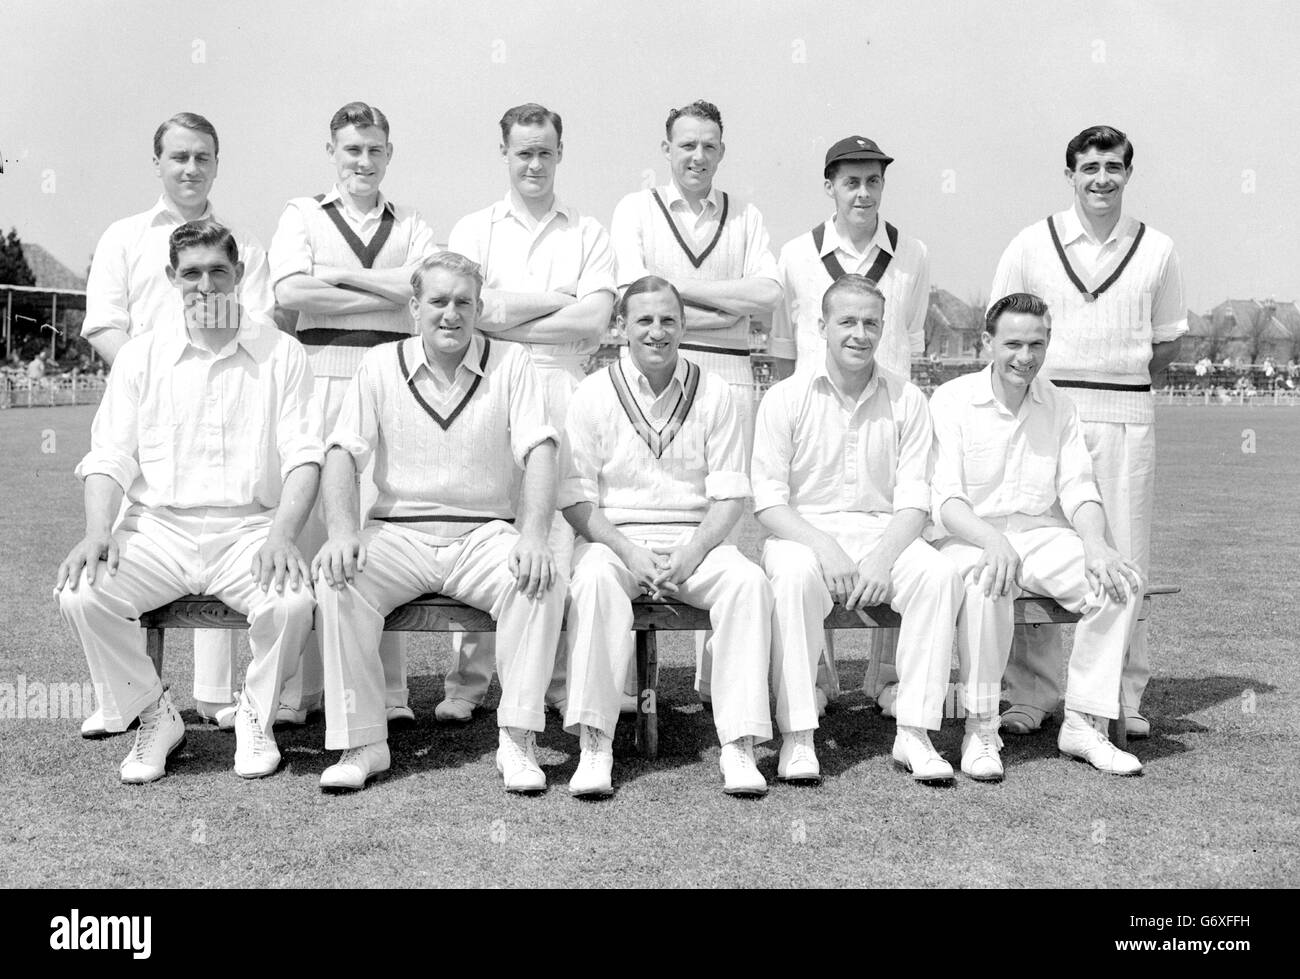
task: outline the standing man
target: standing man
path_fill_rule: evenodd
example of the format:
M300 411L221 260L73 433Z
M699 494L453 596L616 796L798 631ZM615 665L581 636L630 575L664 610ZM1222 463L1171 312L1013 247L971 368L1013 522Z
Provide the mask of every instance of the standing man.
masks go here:
M831 284L847 273L861 274L874 283L886 298L883 331L874 359L875 365L906 381L911 379L911 359L924 354L924 329L929 299L928 253L923 242L904 234L880 216L887 167L894 161L869 138L853 135L837 141L827 151L824 162L824 190L834 203L833 217L785 244L779 262L785 300L777 309L772 332L779 337L793 337L796 345L796 369L822 370L826 345L821 333L822 297ZM882 676L888 681L883 689L868 689L890 716L897 693L894 662L898 635L896 630L872 630L871 660L891 663L889 671L869 670L867 684ZM839 682L828 676L829 667L819 676L817 698L820 711ZM826 632L827 649L832 649L833 634Z
M616 206L610 227L620 288L648 274L671 281L685 302L686 320L680 347L686 357L728 384L741 427L746 466L753 443L754 385L750 362L749 317L772 313L781 302L780 276L760 211L751 203L741 201L715 187L714 176L725 154L722 117L715 104L700 100L668 112L662 151L671 168L668 184L627 195ZM697 634L698 688L703 699L709 699L708 650L701 632Z
M554 187L556 169L563 155L562 117L539 104L530 103L510 108L500 120L502 154L511 186L503 200L461 219L452 230L447 247L480 264L484 278L483 298L486 310L478 329L492 338L521 343L529 351L541 379L548 423L562 432L569 398L585 375L583 366L609 325L616 289L613 253L607 232L598 222L557 198ZM439 720L467 721L486 693L494 657L495 634L456 634L453 643L459 659L446 677L445 698L434 711ZM573 549L573 530L557 512L548 538L563 579L568 580ZM547 700L563 717L565 688L564 659L560 654Z
M326 194L289 200L272 240L270 256L271 280L280 305L298 311L297 336L306 348L322 397L326 433L334 429L348 384L368 348L410 336L411 322L406 306L411 297L410 277L421 261L437 251L432 232L416 210L389 202L379 190L393 153L388 119L379 109L362 102L350 102L332 116L326 153L336 172L336 183ZM323 685L318 638L314 633L304 651L301 669L287 680L277 720L298 725L320 707ZM386 675L388 717L393 720L412 720L405 675L405 636L384 636L380 648ZM309 519L302 540L303 551L310 559L326 538L320 506ZM374 482L363 472L361 502L364 513L374 501Z
M139 615L188 593L211 593L248 618L253 657L236 711L234 768L242 778L262 777L275 771L281 759L271 730L280 687L312 626L314 605L307 565L294 543L316 494L323 455L311 370L297 341L240 309L237 289L244 270L233 234L217 224L200 222L183 224L170 235L167 274L183 301L152 329L122 345L93 427L91 449L76 470L85 483L86 535L60 567L56 591L62 614L85 651L93 681L120 710L106 721L109 731L122 731L139 718L134 746L119 768L123 783L148 783L164 776L167 757L184 741L185 729L148 655ZM130 505L113 532L124 493Z
M165 274L169 261L168 244L171 233L183 223L201 220L219 221L208 198L218 172L219 142L216 130L206 117L183 111L164 121L153 135L153 164L163 190L151 209L115 222L104 232L95 250L87 281L87 310L81 333L111 369L119 350L129 339L150 331L156 322L170 325L176 322L181 299ZM195 630L194 696L199 715L226 730L233 728L236 708L232 688L233 667L237 658L239 633L226 630ZM255 239L237 230L233 232L245 270L238 287L238 301L247 316L269 321L275 306L268 279L266 253ZM105 702L82 724L82 737L99 737L115 729L106 722L117 717L116 706Z
M1024 291L1042 297L1051 309L1054 336L1043 367L1044 375L1077 404L1113 546L1137 563L1143 577L1149 577L1155 458L1154 408L1150 379L1176 359L1180 337L1188 331L1179 260L1169 237L1122 213L1123 193L1132 176L1133 146L1124 133L1106 125L1084 129L1067 144L1065 176L1074 191L1074 205L1021 231L1002 254L990 293L996 297ZM1005 679L1010 707L1001 720L1003 729L1021 735L1037 729L1060 701L1064 651L1057 627L1019 629ZM1145 620L1134 631L1125 661L1120 701L1128 737L1149 737L1150 724L1141 713L1141 699L1151 673Z
M762 795L768 784L754 763L753 746L771 736L767 689L772 603L772 591L762 571L726 541L750 494L740 426L727 384L677 354L687 316L682 299L668 280L650 275L628 285L621 300L618 321L628 343L618 362L586 378L573 397L566 423L566 474L558 500L566 518L584 540L575 549L566 645L570 656L565 730L580 737L581 757L569 788L574 796L612 794L612 741L631 655L632 599L640 594L676 598L710 612L716 652L711 665L715 724L722 747L719 762L727 794Z
M547 782L535 758L535 733L544 729L544 693L552 671L567 590L546 540L554 513L558 435L546 422L537 374L521 345L494 341L474 332L483 308L478 265L452 251L429 257L413 274L410 311L420 335L368 351L346 393L336 427L330 435L324 494L330 537L313 562L319 592L327 719L326 747L345 749L342 758L322 774L321 788L357 790L390 766L385 708L386 678L378 647L388 611L433 590L493 615L502 637L495 650L502 687L496 762L508 792L540 792ZM355 475L373 459L378 498L369 521L361 528Z
M818 715L814 689L825 619L836 601L851 609L887 603L902 615L894 759L920 782L950 782L954 771L930 743L929 732L941 727L956 616L962 600L962 584L953 566L920 538L930 509L928 470L933 433L924 394L910 382L876 367L874 355L888 319L886 298L870 278L850 272L834 280L821 299L822 366L806 368L771 388L760 405L753 458L754 506L759 522L773 535L765 544L762 564L772 582L776 613L772 674L777 722L784 738L777 767L780 780L820 781L820 770L813 744Z
M976 781L999 781L1003 778L997 710L1000 686L1012 639L1015 600L1023 590L1048 596L1082 616L1075 630L1058 750L1110 774L1135 775L1143 768L1136 757L1111 745L1106 735L1107 719L1116 717L1124 648L1142 607L1142 581L1135 564L1107 542L1107 524L1075 406L1066 394L1037 377L1052 339L1048 306L1040 297L1019 293L997 299L989 310L983 341L991 356L990 366L942 385L930 399L937 441L932 493L936 522L948 536L939 548L967 580L957 631L967 720L960 767Z

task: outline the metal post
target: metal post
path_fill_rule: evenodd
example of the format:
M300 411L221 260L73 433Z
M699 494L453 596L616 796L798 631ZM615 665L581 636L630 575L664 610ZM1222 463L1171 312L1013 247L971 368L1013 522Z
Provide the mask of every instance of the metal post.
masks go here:
M52 361L56 358L56 343L58 335L57 318L57 294L51 293L51 310L50 325L52 330L50 341L50 352L49 356Z
M12 291L7 291L6 313L4 323L5 363L7 364L10 356L11 346L12 301L13 297Z

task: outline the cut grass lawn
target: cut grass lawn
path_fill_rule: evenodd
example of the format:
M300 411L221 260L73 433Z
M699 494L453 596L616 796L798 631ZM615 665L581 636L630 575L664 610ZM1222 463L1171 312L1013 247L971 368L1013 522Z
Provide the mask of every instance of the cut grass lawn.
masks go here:
M1110 778L1056 756L1055 725L1038 736L1006 740L1007 781L983 786L960 777L948 790L919 786L891 766L892 727L858 690L865 667L865 632L840 633L837 643L846 695L828 714L816 740L826 779L819 788L776 785L762 801L723 797L713 727L691 689L693 649L689 633L661 637L660 758L651 764L636 758L627 722L616 737L615 797L599 803L572 800L565 786L577 763L576 743L550 714L539 755L552 787L540 798L507 797L494 767L495 721L489 709L465 727L442 727L432 721L451 647L447 636L413 636L410 672L417 726L393 733L393 774L361 794L322 796L317 777L337 753L323 751L323 722L279 736L286 765L273 778L247 783L232 774L233 736L199 726L193 708L191 643L186 633L169 634L165 673L191 730L166 779L150 786L122 786L116 772L130 735L90 743L77 737L78 719L0 719L0 885L25 887L294 886L1087 886L1295 886L1300 825L1294 746L1298 723L1295 570L1300 564L1300 411L1200 406L1160 410L1154 580L1184 589L1156 603L1151 628L1156 670L1145 703L1155 736L1134 746L1147 767L1141 779ZM6 459L0 527L0 684L83 682L85 660L59 619L51 594L55 567L82 530L81 492L71 470L87 447L92 408L0 411L0 439ZM954 764L960 750L961 722L949 719L934 742ZM776 743L759 748L760 767L774 780ZM1254 430L1256 452L1244 454L1245 429ZM756 555L758 536L751 526L746 549Z

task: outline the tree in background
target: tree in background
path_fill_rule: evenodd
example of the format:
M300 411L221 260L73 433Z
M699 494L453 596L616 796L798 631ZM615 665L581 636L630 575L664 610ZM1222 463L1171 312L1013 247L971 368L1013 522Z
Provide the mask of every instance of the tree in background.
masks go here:
M15 230L12 227L7 236L0 237L0 284L9 284L27 286L36 285L34 274L27 262L23 252L22 243Z

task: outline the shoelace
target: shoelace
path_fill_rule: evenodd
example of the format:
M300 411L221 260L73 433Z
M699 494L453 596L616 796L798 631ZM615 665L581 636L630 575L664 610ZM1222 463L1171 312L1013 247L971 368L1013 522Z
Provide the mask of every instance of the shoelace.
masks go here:
M601 752L601 732L598 730L589 726L583 726L583 735L581 748L584 753L591 753L596 754Z
M240 708L246 714L246 722L253 740L252 749L254 753L260 753L267 749L270 742L258 720L256 713L251 708L244 707Z
M731 749L731 754L735 762L747 767L754 767L754 762L746 749L750 746L751 742L746 736L733 742L728 745Z
M505 746L512 762L520 766L528 767L529 763L527 754L532 732L527 732L524 737L524 742L522 746L508 733L505 737Z
M810 746L802 742L797 742L792 752L791 762L796 764L801 763L806 763L811 764L815 759L815 755Z
M131 761L142 761L144 756L149 750L158 733L168 705L162 704L154 713L152 717L146 720L142 714L135 742L128 758Z
M1002 740L998 734L984 731L975 731L972 736L977 743L977 757L984 758L984 757L997 758L997 753L1003 746Z
M346 749L339 763L344 765L359 761L364 753L365 747L356 747Z

